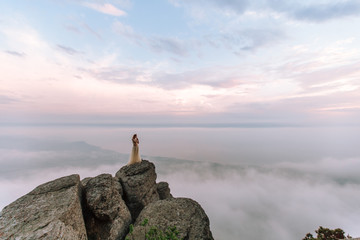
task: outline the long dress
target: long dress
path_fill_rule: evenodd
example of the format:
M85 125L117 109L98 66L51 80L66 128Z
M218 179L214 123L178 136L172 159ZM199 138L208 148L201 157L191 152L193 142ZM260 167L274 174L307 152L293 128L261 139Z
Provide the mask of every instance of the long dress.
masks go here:
M139 151L139 142L138 138L134 138L133 140L132 138L133 145L129 161L127 165L128 165L141 162L141 159Z

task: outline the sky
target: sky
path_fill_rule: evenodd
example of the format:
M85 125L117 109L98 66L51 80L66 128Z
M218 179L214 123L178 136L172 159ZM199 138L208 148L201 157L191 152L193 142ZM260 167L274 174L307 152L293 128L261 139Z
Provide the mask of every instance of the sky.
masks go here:
M203 124L222 123L226 124L255 123L302 125L324 124L357 125L360 114L360 31L360 2L356 0L287 1L283 0L225 0L182 0L137 1L133 0L86 1L80 0L39 0L35 1L14 0L0 2L0 122L4 124L15 123L74 123Z
M300 239L320 226L343 229L354 237L360 236L358 225L359 219L360 181L358 173L360 158L359 138L360 98L360 0L158 0L154 1L120 0L12 0L0 2L0 209L39 185L55 178L77 173L83 178L105 173L113 174L126 163L131 149L131 136L135 131L139 135L141 157L155 162L159 180L169 182L173 196L189 197L199 202L210 218L211 229L216 239Z

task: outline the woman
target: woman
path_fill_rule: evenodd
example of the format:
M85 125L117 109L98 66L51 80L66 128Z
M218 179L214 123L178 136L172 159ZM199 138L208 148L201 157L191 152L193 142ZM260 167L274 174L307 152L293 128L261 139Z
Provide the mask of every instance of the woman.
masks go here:
M137 134L134 134L132 138L132 141L133 145L130 157L130 159L127 165L133 164L136 163L140 163L141 161L139 150L139 141L137 137Z

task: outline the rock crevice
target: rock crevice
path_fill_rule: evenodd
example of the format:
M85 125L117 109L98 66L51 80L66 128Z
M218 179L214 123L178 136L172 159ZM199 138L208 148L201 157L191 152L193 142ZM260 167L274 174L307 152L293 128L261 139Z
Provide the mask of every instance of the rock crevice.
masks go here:
M159 195L157 191L156 180L157 176L155 170L155 165L147 160L143 160L142 162L123 167L116 173L116 177L120 180L121 185L124 192L124 199L131 213L133 219L137 218L143 208L150 203L159 200Z

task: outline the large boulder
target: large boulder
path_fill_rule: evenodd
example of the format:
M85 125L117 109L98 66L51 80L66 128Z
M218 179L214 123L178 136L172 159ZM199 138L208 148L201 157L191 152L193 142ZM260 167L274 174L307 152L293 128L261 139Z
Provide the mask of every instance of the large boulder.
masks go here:
M131 216L127 207L120 194L122 190L119 182L109 174L102 174L93 178L83 180L85 197L84 217L85 219L88 237L89 240L112 240L123 239L126 234L131 221Z
M82 190L79 175L75 174L57 179L39 186L29 193L18 199L3 209L0 218L0 233L1 239L12 239L31 240L35 239L39 240L44 239L82 240L86 240L87 236L81 206L81 198Z
M168 198L170 199L160 200L152 203L145 207L138 217L134 225L133 233L128 235L129 239L144 240L145 238L145 233L149 231L150 228L154 226L164 232L170 228L175 226L179 233L179 238L186 240L213 240L212 234L210 230L209 219L200 205L194 200L186 198ZM149 219L146 226L143 225L145 219Z
M157 191L159 195L160 200L171 198L173 198L172 194L170 192L169 184L166 182L160 182L158 183L157 184Z
M150 203L159 200L159 196L157 191L156 178L157 177L154 164L146 160L142 160L142 162L133 164L126 166L122 167L116 174L116 176L119 180L122 186L123 190L123 197L131 213L133 219L136 219L142 209Z

